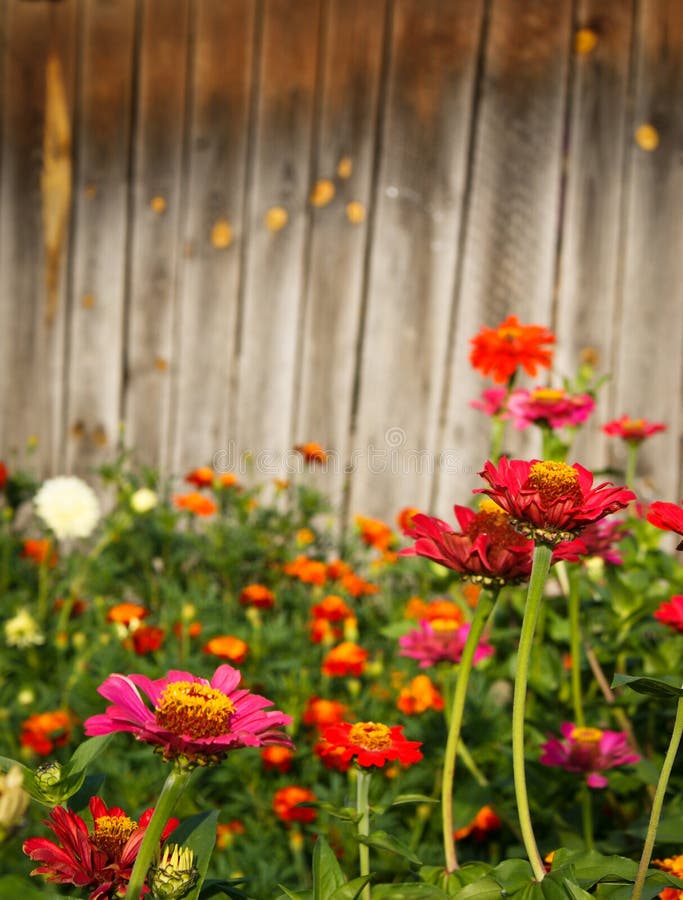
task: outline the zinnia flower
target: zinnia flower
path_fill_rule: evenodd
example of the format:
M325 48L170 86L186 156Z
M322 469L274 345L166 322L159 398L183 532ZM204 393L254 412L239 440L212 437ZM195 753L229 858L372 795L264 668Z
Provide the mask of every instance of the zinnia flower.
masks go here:
M314 803L318 799L312 790L298 786L287 786L276 791L273 798L273 809L278 818L285 823L295 822L310 823L314 821L317 815L316 809L310 806L298 806L302 803Z
M325 675L342 677L347 676L357 676L363 674L369 653L352 641L345 641L330 650L322 663L322 671Z
M438 711L444 709L444 700L441 694L427 675L422 674L413 678L409 685L401 689L397 702L398 709L406 715L416 715L431 709Z
M467 837L471 836L477 841L483 840L489 832L499 829L502 823L500 818L496 814L490 805L486 805L479 810L472 821L466 826L455 831L454 836L454 840L461 840Z
M24 747L28 747L39 755L46 756L51 754L55 748L63 746L69 742L75 718L69 710L56 710L31 715L21 725L20 743Z
M633 444L639 444L647 438L657 433L668 429L665 423L654 423L642 418L640 419L632 419L625 415L618 419L612 420L604 425L602 429L605 434L612 436L616 436L628 443Z
M295 753L291 748L279 745L267 746L261 750L261 756L265 770L275 770L283 774L287 773L292 767Z
M655 501L650 506L647 516L647 521L660 529L673 531L683 538L683 508L680 507L673 503L661 501ZM683 539L677 546L677 550L683 550Z
M635 497L632 491L606 482L593 487L593 474L576 462L571 467L564 462L511 460L502 457L497 467L489 460L480 474L491 487L476 490L475 493L485 493L509 514L515 527L538 542L554 545L577 536L583 528L627 506Z
M323 742L320 752L323 759L327 753L332 753L340 760L345 762L353 760L361 767L377 766L382 767L389 761L397 761L404 765L409 765L422 759L422 754L419 749L421 742L409 741L404 737L401 726L390 727L380 723L370 722L361 722L354 724L343 722L326 728L322 734Z
M560 729L564 740L553 736L540 748L543 752L540 761L543 765L563 768L567 771L587 774L586 781L589 787L600 788L607 786L607 779L600 773L604 770L627 764L636 763L640 760L640 756L632 751L628 744L628 737L624 732L604 731L596 728L576 727L571 721L562 724Z
M8 475L8 471L6 466L4 462L0 461L0 490L4 489L7 482Z
M243 640L237 637L230 635L213 637L206 643L202 649L204 653L211 654L238 664L242 663L246 659L249 648L247 643Z
M412 527L413 517L420 512L419 508L408 506L410 507L405 507L398 512L396 519L398 525L402 532L404 532Z
M291 739L280 728L291 723L291 717L277 710L265 710L272 705L270 700L244 689L237 689L241 676L237 670L226 664L217 668L210 682L184 671L172 670L164 677L154 680L140 674L123 675L117 673L108 677L98 689L98 693L114 703L103 714L90 717L85 723L85 735L92 736L121 731L131 732L138 739L156 746L166 759L179 759L187 763L209 764L220 761L232 750L244 747L261 747L273 744L293 746ZM143 701L140 691L152 702L151 710Z
M95 493L83 480L74 476L60 476L45 481L34 498L34 504L38 515L60 540L72 538L86 538L91 535L100 517L100 505Z
M661 604L654 613L654 618L678 632L683 632L683 595L673 595L669 601Z
M490 388L482 391L479 400L470 401L469 405L473 408L478 409L487 415L492 416L497 416L502 419L509 418L505 411L506 407L506 401L508 394L508 388Z
M210 498L196 491L185 494L173 496L173 502L177 508L186 510L198 516L207 517L212 515L216 512L218 508L215 502Z
M213 485L215 474L210 467L199 467L189 472L185 477L186 482L199 488L204 487L209 487Z
M296 452L300 453L304 460L309 463L323 463L327 461L328 455L319 443L312 442L308 442L303 444L297 445L294 448Z
M329 725L338 723L344 720L348 714L347 706L339 701L323 699L315 696L308 699L302 715L302 720L305 725L323 728Z
M442 661L456 663L460 661L470 627L469 623L458 627L440 624L437 629L432 622L421 620L417 629L413 629L399 639L400 655L418 660L421 668L433 666ZM474 653L473 663L475 664L493 654L494 650L492 646L481 642Z
M134 863L154 809L147 809L136 823L119 807L108 808L98 797L92 797L89 805L95 827L90 831L82 818L73 811L60 806L54 807L45 823L55 835L57 842L44 838L30 838L24 842L23 853L42 864L32 871L30 875L46 875L49 882L72 885L92 889L87 900L112 900L125 894ZM178 819L169 819L161 838L162 843L178 824Z
M524 429L533 424L548 426L555 429L582 424L594 410L595 404L594 398L588 394L572 395L563 389L537 388L530 391L524 389L514 390L508 399L507 408L516 428Z
M537 325L522 325L516 316L511 315L495 329L485 327L470 341L472 345L470 360L472 366L486 376L490 375L497 383L506 384L521 366L529 376L535 376L539 366L549 367L552 361L552 352L543 345L554 343L555 337L548 329Z
M240 602L245 605L253 606L259 608L271 608L275 602L275 595L269 588L264 585L255 583L247 586L240 592Z
M584 546L580 552L589 558L598 557L613 565L620 565L624 562L619 550L615 545L627 535L623 521L602 519L585 527L581 532L580 540Z

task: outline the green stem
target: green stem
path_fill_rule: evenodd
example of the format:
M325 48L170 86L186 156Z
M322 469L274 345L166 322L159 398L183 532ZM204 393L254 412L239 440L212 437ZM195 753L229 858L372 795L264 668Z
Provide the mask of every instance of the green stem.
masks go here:
M570 635L571 676L571 688L575 725L582 728L585 724L582 696L581 667L581 641L580 618L580 598L578 579L570 575L569 580L568 608Z
M464 765L480 786L484 787L489 785L489 781L476 764L470 752L462 738L460 738L457 748L457 755L461 758Z
M157 802L153 815L149 822L132 870L126 894L124 900L139 900L149 868L160 845L161 836L173 809L188 783L192 771L174 766L167 778Z
M627 461L625 481L628 488L635 491L635 482L637 461L640 447L638 442L631 441L627 441Z
M369 833L369 788L372 772L359 768L357 775L357 792L356 811L359 816L357 827L357 833L359 837L367 837ZM370 875L369 858L369 846L359 841L359 873L361 877ZM363 887L362 900L371 900L371 888L369 883Z
M442 792L442 826L446 871L451 872L458 868L453 831L453 789L456 758L459 743L461 755L463 749L460 737L469 678L479 640L493 608L497 593L481 592L462 653L449 719L449 727L443 769Z
M497 464L501 455L506 425L506 420L500 415L494 415L492 418L491 435L490 458L493 463Z
M582 818L584 839L587 851L594 849L593 825L592 804L592 799L591 790L587 784L583 784L581 792Z
M543 544L536 544L534 551L532 570L529 583L525 611L520 635L513 701L512 724L512 749L514 784L521 834L526 851L537 881L542 881L545 876L545 868L534 836L530 813L525 771L524 736L525 706L531 651L536 623L543 595L543 590L552 558L552 548Z
M49 561L53 551L51 543L47 551L39 564L38 581L38 589L37 606L38 620L41 626L45 627L48 616L49 571Z
M663 805L664 797L672 768L676 757L683 732L683 697L678 701L673 730L669 746L661 770L653 801L651 813L641 858L634 886L632 900L639 900L643 889L648 867L651 859L657 829Z

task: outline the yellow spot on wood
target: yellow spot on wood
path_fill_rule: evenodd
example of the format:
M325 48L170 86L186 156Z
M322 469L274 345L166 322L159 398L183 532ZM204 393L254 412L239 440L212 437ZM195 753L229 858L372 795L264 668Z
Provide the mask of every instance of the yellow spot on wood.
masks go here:
M211 233L211 242L214 247L218 249L222 249L226 248L232 243L233 237L233 231L227 219L219 217L213 225Z
M162 357L158 356L155 358L154 365L155 369L159 371L166 371L168 368L168 361Z
M641 149L648 151L653 151L659 146L659 134L656 128L648 123L640 125L636 130L635 135L636 142Z
M87 294L83 296L81 303L83 308L90 309L94 307L95 303L95 296L91 294Z
M266 214L264 220L266 226L271 232L276 232L284 228L288 221L288 215L286 210L280 206L276 206L269 209Z
M92 442L98 446L102 447L107 446L108 440L105 428L101 425L97 425L92 434Z
M151 199L150 204L151 209L156 213L160 214L164 212L166 208L166 199L158 194Z
M97 192L97 188L95 184L89 183L84 188L84 194L87 199L92 199L96 196Z
M598 41L598 35L593 29L585 27L577 30L575 34L574 42L575 52L579 55L588 55L593 51Z
M365 220L366 212L364 205L358 201L350 201L346 207L346 213L348 221L354 224L360 224Z
M320 179L315 184L311 192L310 199L311 204L316 207L322 207L328 204L333 198L335 194L335 187L332 181L325 179Z
M45 103L43 138L43 162L41 176L42 217L45 258L45 273L47 300L46 305L46 320L49 325L54 321L58 300L58 287L63 246L68 229L72 187L71 138L71 124L64 77L60 60L56 53L50 53L46 62Z
M85 432L85 427L82 421L78 420L72 425L71 430L72 438L80 439L84 436Z
M353 164L351 158L347 156L343 156L340 160L337 166L337 174L339 178L346 179L350 177L352 173Z

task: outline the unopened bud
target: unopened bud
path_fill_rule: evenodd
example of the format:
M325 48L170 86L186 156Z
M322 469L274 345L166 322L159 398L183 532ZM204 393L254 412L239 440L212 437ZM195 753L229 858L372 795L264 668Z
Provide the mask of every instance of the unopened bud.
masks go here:
M64 799L63 792L59 787L62 776L62 766L57 762L50 762L39 767L35 772L35 781L45 800L56 805Z
M152 895L155 900L179 900L187 894L197 882L199 874L194 865L194 855L191 849L173 844L169 844L159 851L153 867L150 887Z

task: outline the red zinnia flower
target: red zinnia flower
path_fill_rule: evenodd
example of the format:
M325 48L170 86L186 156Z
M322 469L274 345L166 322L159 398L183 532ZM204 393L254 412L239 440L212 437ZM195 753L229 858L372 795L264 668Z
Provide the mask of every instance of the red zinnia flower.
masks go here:
M509 514L515 527L538 542L553 545L573 538L586 526L627 506L635 497L632 491L606 482L593 487L593 474L576 462L571 467L564 462L531 460L512 460L502 457L497 467L489 460L480 474L491 486L474 492L485 493Z
M340 760L347 761L354 759L359 766L366 767L372 766L383 767L387 761L397 761L404 765L409 765L422 759L422 754L419 749L421 742L409 741L404 737L401 726L390 727L380 723L370 722L361 722L354 724L343 722L325 729L322 736L327 748L323 745L320 752L323 757L328 753L334 753Z
M240 592L240 602L245 605L250 605L259 608L271 608L274 604L275 600L275 596L271 590L264 585L255 583L247 586Z
M354 642L346 641L330 650L322 664L322 672L329 676L357 676L363 674L369 653Z
M675 595L667 602L663 602L654 613L654 618L678 632L683 632L683 595Z
M666 424L662 423L655 423L651 422L646 419L632 419L625 415L618 419L612 420L604 425L602 429L605 434L612 436L616 436L629 443L634 444L638 444L656 433L667 430Z
M7 468L4 462L0 461L0 490L3 490L7 482L8 472Z
M56 710L48 712L33 714L22 723L20 739L21 746L30 748L39 755L46 756L52 753L55 747L61 747L68 743L71 737L72 726L76 720L68 710Z
M683 854L661 860L653 860L652 865L657 867L679 879L683 879ZM662 900L682 900L683 896L683 890L676 888L666 888L657 896Z
M164 629L156 626L142 625L134 630L131 636L134 652L139 655L143 655L158 650L162 646L165 634Z
M673 503L662 501L655 501L650 506L647 516L647 521L661 529L673 531L683 538L683 508L680 507ZM683 550L683 539L677 546L677 550Z
M179 509L184 509L198 516L206 517L214 514L218 508L215 501L196 491L181 495L175 495L173 499L174 504Z
M554 343L555 337L548 329L537 325L522 325L515 315L511 315L495 329L484 327L477 336L471 339L472 349L469 357L472 366L486 376L491 375L496 382L503 384L509 381L521 365L530 376L535 376L538 366L549 367L552 361L552 353L543 345Z
M313 791L307 788L296 786L287 786L275 792L273 800L273 809L278 818L285 823L296 822L310 823L314 821L317 815L316 809L312 807L301 807L297 804L315 802L317 798Z
M185 477L185 481L197 487L209 487L213 485L215 474L210 467L199 467L188 473Z
M397 524L403 533L412 527L413 517L421 511L417 507L408 506L400 510L396 517Z

